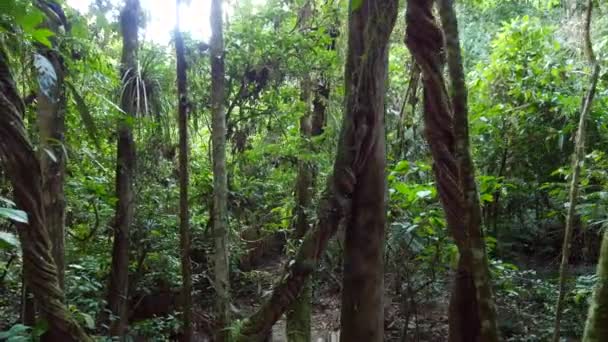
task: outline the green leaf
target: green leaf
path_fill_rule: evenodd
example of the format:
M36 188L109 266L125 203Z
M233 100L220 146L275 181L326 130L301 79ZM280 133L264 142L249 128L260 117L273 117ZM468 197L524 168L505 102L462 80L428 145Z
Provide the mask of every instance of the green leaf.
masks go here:
M48 324L47 320L43 319L40 319L33 328L32 331L32 335L36 338L33 340L38 341L41 336L48 330Z
M93 118L89 110L89 109L81 95L78 93L72 83L66 81L65 84L70 90L74 99L78 111L86 129L88 134L95 144L97 148L100 148L96 126Z
M44 150L52 161L56 163L57 163L57 158L54 153L50 149L44 148Z
M0 249L4 250L8 250L16 248L19 248L20 244L18 239L15 235L15 234L8 232L0 231Z
M352 12L356 11L360 9L362 5L364 0L352 0L351 3L351 12Z
M481 194L480 199L480 200L482 203L489 202L493 202L494 199L492 194L488 193L484 193L486 194Z
M394 171L399 172L407 172L409 169L409 163L407 160L403 160L399 162L396 164Z
M421 190L423 191L418 191L416 194L417 197L422 199L425 198L429 198L432 192L433 191L427 190Z
M4 340L5 339L11 341L27 341L26 337L28 332L31 328L22 324L14 324L8 331L4 331L0 332L0 340ZM25 339L18 339L18 337L21 337Z
M93 318L89 314L81 312L79 312L80 315L84 321L85 324L88 329L94 329L95 327L95 323Z
M3 202L9 206L16 206L16 204L12 201L4 197L0 196L0 202Z
M53 47L51 41L50 43L49 37L52 37L54 34L51 30L43 28L44 29L40 29L34 30L31 34L33 39L49 48Z
M5 208L0 208L0 217L2 217L21 223L28 223L28 217L26 213L24 211L15 209Z
M26 13L15 13L16 17L15 19L18 25L22 27L24 33L32 35L37 30L36 28L43 22L44 18L44 14L39 9L34 8ZM19 11L24 11L24 8L20 8Z

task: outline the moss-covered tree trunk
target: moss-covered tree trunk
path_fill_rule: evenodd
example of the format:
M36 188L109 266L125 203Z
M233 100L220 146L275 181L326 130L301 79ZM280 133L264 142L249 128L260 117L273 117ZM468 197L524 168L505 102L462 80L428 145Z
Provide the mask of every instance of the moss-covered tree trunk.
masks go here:
M584 51L592 71L590 78L590 85L583 99L582 109L579 120L578 129L576 134L575 149L572 159L572 174L569 193L569 201L566 219L566 224L562 249L562 257L560 265L559 286L559 292L556 304L556 313L554 329L553 341L558 342L560 338L561 318L563 310L564 298L567 291L566 286L566 279L568 275L568 268L570 252L570 245L574 228L576 216L576 207L578 200L580 174L585 155L585 143L587 118L591 110L599 76L600 68L594 53L591 40L590 28L592 16L592 12L593 0L588 0L583 35ZM607 325L608 321L604 321L602 324Z
M130 228L134 215L134 196L133 187L136 157L135 145L130 120L124 118L119 122L118 129L116 172L116 192L118 200L116 206L113 240L112 259L107 297L108 306L101 320L102 324L108 327L110 336L123 336L127 325L127 317L129 258L129 248ZM123 82L121 92L121 108L126 116L135 117L137 113L139 99L137 94L138 78L137 52L138 48L138 31L140 11L139 0L127 0L120 16L120 20L123 42L121 65L121 78Z
M182 301L183 336L182 341L187 342L191 341L193 336L192 319L192 269L190 255L190 237L189 214L188 191L189 182L188 161L189 148L188 145L188 117L189 105L187 87L187 66L185 56L185 50L183 38L180 28L179 7L181 0L176 0L176 29L175 36L177 87L178 97L178 117L179 139L179 181L180 185L179 218L181 259L182 289L181 293Z
M356 181L352 195L352 208L346 222L341 313L341 341L383 341L384 333L384 284L383 259L386 216L386 199L384 107L385 87L388 68L388 42L396 19L399 1L373 0L363 1L351 1L349 9L349 33L347 59L345 71L346 113L345 131L351 129L353 124L367 132L366 140L352 142L359 145L361 149L354 159L357 166Z
M583 342L599 342L608 341L608 230L604 231L600 255L597 268L597 275L598 277L596 286L589 310L584 332Z
M51 241L45 225L45 210L43 201L42 176L39 162L26 134L22 119L24 112L24 106L16 88L8 66L8 61L4 52L0 49L0 159L3 168L12 185L17 206L28 214L28 224L17 223L17 229L21 243L24 275L25 280L35 297L41 316L48 324L48 331L42 336L42 341L93 341L72 317L70 312L64 303L64 294L59 284L55 263L52 254Z
M224 47L223 34L223 19L222 0L213 0L211 6L211 22L212 34L210 48L212 86L211 93L212 123L213 173L213 230L215 245L214 263L216 299L216 310L219 328L216 340L221 341L226 341L228 337L225 327L229 323L230 315L229 250L228 244L229 234L227 211L227 191L226 148L226 118L224 109L225 87Z

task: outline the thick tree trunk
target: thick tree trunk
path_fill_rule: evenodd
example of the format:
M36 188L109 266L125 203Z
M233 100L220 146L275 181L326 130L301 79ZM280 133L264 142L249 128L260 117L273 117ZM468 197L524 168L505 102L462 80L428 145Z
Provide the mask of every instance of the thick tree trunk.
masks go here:
M357 180L352 196L352 213L348 218L346 224L343 275L343 286L341 312L341 341L383 341L384 332L383 269L384 233L386 218L386 197L384 108L385 86L388 68L388 41L396 20L398 8L398 1L375 0L364 0L355 8L356 1L350 2L348 51L345 71L346 85L347 118L368 131L367 140L355 142L360 144L363 153L357 157L355 162L358 167ZM345 123L348 131L350 121Z
M17 228L21 244L25 282L34 294L41 315L47 322L49 327L42 339L46 341L92 341L73 318L64 303L64 294L59 285L55 263L52 254L51 242L45 224L41 167L26 134L22 119L24 112L24 107L16 89L4 52L0 50L0 160L5 171L13 186L15 202L19 208L28 214L28 224L17 223Z
M600 68L594 54L590 34L593 0L588 0L587 7L584 31L584 51L588 59L592 72L590 80L590 86L583 100L582 110L580 115L578 129L576 134L575 149L572 159L572 174L569 195L569 202L566 219L566 224L562 249L562 257L560 265L559 288L559 292L556 304L556 314L553 339L554 342L560 341L560 331L561 319L563 308L563 302L566 292L566 279L568 275L568 268L570 252L570 245L576 217L576 207L578 199L579 185L580 174L585 155L585 145L587 116L591 110L592 105L595 94L599 76Z
M217 293L217 298L216 302L219 327L217 341L225 341L228 337L225 328L229 321L230 315L229 251L228 246L229 232L227 212L227 181L226 158L226 119L224 109L225 85L223 27L223 19L222 0L213 0L211 6L211 23L212 33L210 50L212 81L211 98L212 118L213 176L213 230L215 245L215 258L214 262L215 282L215 289Z
M335 233L342 218L350 216L357 187L364 186L357 194L357 202L358 208L369 204L369 209L376 210L379 205L384 209L384 169L380 170L379 164L384 165L384 150L377 145L384 146L383 115L383 93L386 71L386 46L396 18L397 8L397 0L371 0L363 2L362 7L356 10L364 12L353 15L357 17L352 27L360 35L366 28L354 27L355 23L367 26L367 35L363 37L355 35L351 39L365 38L365 42L354 42L349 65L345 72L347 79L347 107L344 118L333 174L329 179L321 200L317 214L318 219L313 228L307 233L295 259L288 263L285 275L275 287L271 297L259 310L246 320L240 332L239 341L263 341L267 333L300 293L307 279L315 268L325 249L328 241ZM378 314L376 307L381 300L377 296L383 290L376 288L380 283L376 275L367 284L372 286L356 296L369 294L373 297L364 303L369 309L366 314ZM382 317L374 317L370 322L365 322L364 335L356 336L351 341L370 341L362 336L371 336L382 339L382 332L377 332L378 324L382 328ZM380 204L366 203L362 197L372 185L365 185L363 180L368 181L374 180L381 188ZM348 325L360 319L354 313L353 301L358 298L351 298L347 314L343 322ZM364 235L360 230L364 221L355 224L355 239ZM380 233L377 228L370 234L376 244L383 231L383 226ZM360 268L353 268L349 281L355 280L362 273L356 273ZM377 220L364 217L365 213L357 213L357 218L370 222ZM376 255L372 255L371 264L377 264ZM371 326L376 332L365 328ZM368 58L356 58L363 56L363 52ZM371 265L367 261L364 266ZM368 168L368 163L374 166ZM380 182L375 176L380 177Z
M442 72L443 66L442 54L443 44L443 33L437 25L433 12L433 0L416 1L408 0L407 18L406 43L422 71L424 90L424 109L425 131L434 161L434 170L439 196L445 212L448 228L458 248L460 256L450 302L449 329L449 341L498 341L494 307L484 242L481 227L481 214L474 177L474 172L469 149L466 95L456 23L451 2L441 3L442 20L446 33L450 75L452 79L453 93L451 105Z
M102 317L102 324L108 325L110 336L123 336L127 325L128 282L129 264L129 246L130 228L134 215L134 196L133 187L136 156L135 145L131 127L128 120L124 119L119 123L118 134L116 172L116 193L118 198L114 226L114 234L111 269L107 297L109 313L117 318L113 320L107 313ZM138 41L138 23L140 12L139 0L127 0L120 17L123 40L123 45L121 65L121 79L123 80L121 102L121 108L128 116L135 117L139 100L136 92L138 73L137 59Z
M177 10L176 23L177 21L177 27L175 35L176 55L177 64L176 69L177 79L178 101L179 145L179 169L180 191L180 208L179 215L180 237L181 259L182 283L182 295L183 335L183 341L188 342L192 340L193 331L192 324L192 297L191 293L192 283L192 274L190 254L190 236L189 215L188 192L189 179L188 166L188 155L189 151L188 142L188 114L189 106L187 88L187 66L185 56L185 48L182 34L179 27L180 23L179 10ZM181 0L176 0L176 4L178 8Z

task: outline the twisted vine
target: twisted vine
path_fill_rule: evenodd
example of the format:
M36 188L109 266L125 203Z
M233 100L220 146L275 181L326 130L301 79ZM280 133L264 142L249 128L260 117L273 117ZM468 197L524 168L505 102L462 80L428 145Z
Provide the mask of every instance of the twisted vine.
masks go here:
M3 51L0 51L0 155L2 164L13 186L15 201L19 208L27 212L29 223L17 223L22 250L24 275L26 283L33 293L38 304L43 318L48 322L49 328L43 339L51 341L91 341L91 339L71 316L64 303L64 294L59 285L56 266L51 253L51 242L45 224L45 214L42 199L42 176L39 162L26 134L22 119L24 111L24 105L16 89L6 56Z

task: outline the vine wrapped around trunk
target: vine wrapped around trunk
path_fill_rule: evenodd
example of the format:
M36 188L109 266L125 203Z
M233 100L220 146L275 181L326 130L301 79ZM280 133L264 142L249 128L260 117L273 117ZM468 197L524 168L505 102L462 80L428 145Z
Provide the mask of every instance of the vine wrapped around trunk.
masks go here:
M18 223L17 228L22 248L24 276L27 286L33 292L42 316L48 323L49 327L42 339L48 341L92 341L71 315L64 303L64 294L58 281L57 269L51 253L51 243L45 223L45 216L42 187L42 177L40 164L26 134L22 119L24 112L24 106L14 84L4 52L0 50L0 159L14 190L14 195L17 206L28 214L28 224Z
M439 196L445 213L448 229L458 247L459 258L455 281L450 300L449 317L449 341L467 342L472 341L498 341L496 321L488 266L481 226L480 209L469 148L466 89L458 39L457 25L451 2L442 0L440 6L441 15L447 41L444 46L444 35L433 13L433 0L408 0L406 23L406 44L422 71L424 90L424 113L425 133L434 161L433 167ZM453 95L450 102L443 73L444 58L443 47L447 47L449 74L452 79Z
M378 72L386 61L386 46L396 18L397 8L397 1L363 0L358 8L352 8L350 21L355 15L352 11L363 11L357 15L356 23L351 23L351 27L358 25L359 33L365 32L365 44L359 41L349 45L350 61L345 73L346 77L347 103L333 174L329 179L317 212L317 222L306 235L295 259L289 263L285 274L275 287L269 300L256 312L245 321L239 333L238 341L263 341L273 325L293 302L300 292L306 280L314 270L324 251L328 241L335 233L339 224L344 217L350 219L354 197L358 187L366 180L362 178L377 177L376 173L379 168L367 169L368 163L373 162L383 166L383 160L378 160L378 152L384 148L383 107L378 100L383 94L385 78ZM380 178L384 180L384 170ZM364 201L363 195L358 199Z

